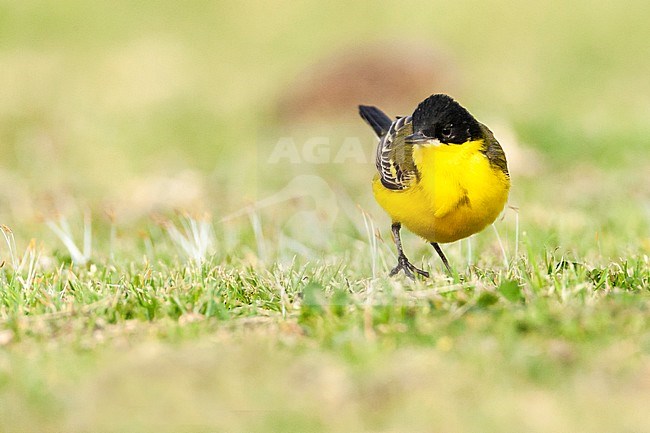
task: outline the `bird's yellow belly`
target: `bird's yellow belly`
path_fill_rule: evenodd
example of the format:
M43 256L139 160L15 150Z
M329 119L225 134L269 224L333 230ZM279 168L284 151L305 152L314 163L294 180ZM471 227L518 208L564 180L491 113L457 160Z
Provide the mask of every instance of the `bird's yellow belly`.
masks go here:
M377 176L373 182L373 192L378 203L390 216L394 222L399 222L409 230L430 242L447 243L467 237L482 230L496 219L503 209L507 200L509 188L509 178L502 171L491 166L483 154L475 153L454 158L444 154L439 155L430 150L429 155L419 155L426 160L420 162L421 179L405 190L397 191L385 188Z

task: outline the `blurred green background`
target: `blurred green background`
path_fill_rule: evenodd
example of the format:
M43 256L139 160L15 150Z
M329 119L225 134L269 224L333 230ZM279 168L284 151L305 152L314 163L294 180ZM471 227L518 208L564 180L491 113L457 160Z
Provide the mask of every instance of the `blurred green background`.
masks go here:
M34 237L40 254L31 290L22 290L3 243L0 315L0 431L114 431L206 431L217 425L224 430L271 431L440 431L641 431L649 426L643 412L649 403L648 253L650 246L650 7L647 1L332 1L0 1L0 221L16 233L19 255ZM357 104L377 104L393 115L407 115L421 99L439 90L450 93L493 130L506 149L514 179L510 203L518 208L496 224L512 262L504 267L499 244L491 229L474 237L474 257L468 257L466 244L446 247L447 255L466 279L449 284L427 245L405 234L406 251L433 271L434 280L410 284L399 280L372 279L372 264L360 206L371 214L380 233L377 276L384 276L393 259L387 220L370 193L375 138L357 114ZM173 215L174 210L210 213L217 239L215 253L203 268L192 268L153 215ZM76 267L44 221L61 214L81 237L81 213L91 210L94 238L90 265ZM325 141L333 155L346 143L358 144L368 158L309 162L303 148L314 138ZM308 288L340 296L340 305L299 305ZM294 143L301 155L296 163L271 161L279 143ZM376 309L365 302L373 280L378 285Z
M375 144L356 114L356 106L346 102L336 107L339 116L293 121L286 116L279 122L278 109L299 78L309 73L318 79L318 69L336 54L372 44L387 43L387 63L394 59L395 48L408 58L410 46L416 58L421 47L433 47L454 83L454 95L481 120L498 119L513 129L521 141L541 151L554 167L570 168L582 164L647 170L650 99L650 51L646 1L564 2L381 2L248 2L192 1L90 2L66 0L61 2L11 1L0 2L0 137L3 213L22 197L66 193L97 205L107 200L137 201L138 183L157 176L177 178L189 170L198 173L199 190L215 195L235 209L242 197L255 196L268 174L255 158L282 137L317 133L335 137L354 135L367 138L368 148ZM403 110L416 105L420 98L398 102ZM444 81L431 83L430 92L446 90ZM570 184L548 184L554 187L571 188ZM629 194L626 184L619 194ZM397 75L384 83L398 82ZM372 175L372 163L364 176Z

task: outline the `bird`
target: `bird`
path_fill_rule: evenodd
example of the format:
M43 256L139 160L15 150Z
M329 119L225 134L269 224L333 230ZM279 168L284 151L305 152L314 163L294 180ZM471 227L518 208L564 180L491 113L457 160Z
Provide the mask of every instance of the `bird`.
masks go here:
M453 98L444 94L433 94L419 104L412 115L392 119L376 106L359 105L359 114L371 127L379 139L375 159L377 171L372 181L372 188L375 199L392 220L391 231L398 255L397 264L390 272L391 277L402 271L413 280L416 274L428 278L429 273L413 265L403 251L400 232L402 226L429 242L439 256L449 274L454 274L439 244L454 242L479 232L494 222L503 210L508 199L511 182L505 153L489 128L477 120Z

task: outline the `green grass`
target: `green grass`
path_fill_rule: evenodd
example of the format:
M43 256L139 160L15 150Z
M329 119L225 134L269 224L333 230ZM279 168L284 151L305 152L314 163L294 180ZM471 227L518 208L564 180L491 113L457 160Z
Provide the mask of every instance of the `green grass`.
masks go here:
M636 432L649 430L650 373L650 198L647 111L648 29L641 0L595 6L587 1L540 6L533 2L441 3L299 3L119 2L104 5L68 0L52 5L42 1L0 3L0 151L0 217L6 242L0 238L0 424L1 432L169 432L256 431ZM374 141L352 108L349 119L297 125L278 124L273 118L277 99L300 71L329 53L365 41L415 38L447 50L463 73L459 99L480 119L507 127L524 146L538 151L538 167L513 159L512 206L494 226L467 241L443 247L457 273L449 278L428 245L408 233L403 236L408 257L433 273L429 281L386 277L395 260L388 219L370 197L373 162L268 163L274 147L282 138L292 138L300 151L311 137L325 137L333 153L351 136L371 155ZM51 228L55 222L80 252L71 251ZM84 251L84 229L92 235L91 250ZM199 241L188 240L194 223Z

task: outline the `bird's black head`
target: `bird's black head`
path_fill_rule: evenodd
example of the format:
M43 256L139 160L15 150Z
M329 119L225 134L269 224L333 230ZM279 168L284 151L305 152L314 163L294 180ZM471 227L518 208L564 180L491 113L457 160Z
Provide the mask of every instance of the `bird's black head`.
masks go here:
M413 143L424 143L437 141L444 144L462 144L468 141L482 138L482 133L479 122L464 108L452 98L443 94L434 94L419 104L412 116L414 135L407 137L407 141Z

